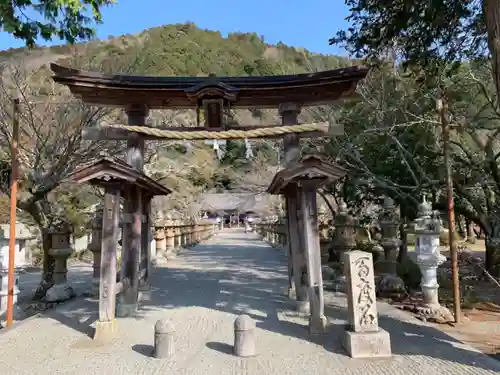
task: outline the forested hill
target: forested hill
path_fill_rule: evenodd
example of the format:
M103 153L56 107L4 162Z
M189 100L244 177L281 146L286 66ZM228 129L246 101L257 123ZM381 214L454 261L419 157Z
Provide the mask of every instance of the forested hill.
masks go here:
M126 35L79 44L36 48L31 50L15 49L0 52L0 59L4 67L2 74L4 88L15 86L35 102L52 102L46 109L43 105L23 104L24 111L40 115L26 120L24 133L40 140L26 143L25 166L25 185L33 191L46 186L46 180L55 166L52 155L69 156L74 166L65 169L65 173L70 172L78 162L90 157L88 150L80 151L78 161L75 155L68 155L73 149L72 145L61 142L60 136L64 133L67 140L78 134L85 123L66 123L68 116L60 117L61 111L81 114L81 108L75 109L75 102L67 106L55 104L59 101L73 100L66 89L52 83L49 63L56 62L80 69L110 73L163 76L206 76L211 73L221 76L249 76L299 73L340 67L350 64L338 57L315 54L279 43L275 45L266 44L265 38L254 33L233 33L224 38L218 31L203 30L189 23L152 28L134 35ZM277 169L279 149L275 141L251 141L253 158L247 159L243 141L231 141L225 147L225 157L219 161L212 147L201 142L176 144L150 143L151 158L147 171L174 191L165 205L183 210L205 191L233 190L260 191L264 189ZM194 111L153 111L150 117L151 124L194 125L195 119ZM276 111L255 110L233 111L233 121L242 125L273 123L277 121ZM67 197L69 206L59 212L80 210L89 203L89 199ZM115 110L102 115L114 121L124 121L123 113ZM7 140L3 140L6 147L0 147L1 158L9 162ZM1 99L3 108L6 112L10 111L9 99L5 96ZM57 176L56 180L49 178L56 192L63 176ZM42 148L31 152L34 142ZM42 140L49 135L49 141Z
M345 66L348 62L339 57L314 54L302 48L294 48L280 43L273 45L266 43L265 38L254 33L231 33L225 39L219 31L202 30L192 23L169 25L149 29L134 35L124 35L117 37L110 37L106 40L79 44L36 48L29 51L22 49L11 49L0 52L0 57L3 61L13 56L26 55L31 60L48 61L59 60L79 55L79 66L84 60L102 63L102 70L115 72L117 69L124 68L134 74L173 76L201 76L210 74L242 76L249 75L270 75L303 72Z

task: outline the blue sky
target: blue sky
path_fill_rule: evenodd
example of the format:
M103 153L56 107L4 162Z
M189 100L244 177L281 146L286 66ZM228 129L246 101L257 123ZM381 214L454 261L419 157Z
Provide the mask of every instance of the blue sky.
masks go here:
M305 2L278 0L253 0L249 2L222 0L118 0L118 5L103 10L103 24L97 27L98 38L106 39L110 35L133 34L152 27L189 21L193 22L202 28L218 30L224 34L235 31L254 32L264 36L269 43L283 42L289 45L306 48L311 51L332 54L345 54L337 47L328 45L328 40L338 29L347 27L345 19L348 12L343 0L310 0ZM2 32L0 36L0 50L21 47L23 43Z

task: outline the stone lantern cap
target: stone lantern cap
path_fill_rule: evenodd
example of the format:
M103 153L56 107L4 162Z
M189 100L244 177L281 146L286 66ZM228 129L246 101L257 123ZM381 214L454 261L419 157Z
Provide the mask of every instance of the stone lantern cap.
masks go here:
M432 205L424 199L422 203L419 206L418 218L414 220L414 230L415 234L432 234L439 235L441 231L442 227L441 222L438 211L432 211Z
M290 187L295 186L305 185L318 187L330 182L338 180L346 175L347 170L339 166L323 161L319 158L314 156L310 156L303 159L293 167L284 169L277 173L273 179L267 190L268 193L273 195L284 194Z
M396 205L395 204L393 199L389 197L385 197L383 205L383 209L380 217L379 222L381 226L398 226L400 223L400 216Z
M334 219L334 226L337 227L355 227L359 226L358 220L348 213L347 205L343 199L339 202L338 208L338 212Z
M19 240L28 240L36 238L35 234L31 232L27 226L21 223L16 223L16 239ZM9 239L10 237L10 224L0 224L0 238L3 239Z
M53 234L68 234L72 233L73 229L72 224L67 221L60 219L56 220L55 220L50 224L49 228L49 232Z

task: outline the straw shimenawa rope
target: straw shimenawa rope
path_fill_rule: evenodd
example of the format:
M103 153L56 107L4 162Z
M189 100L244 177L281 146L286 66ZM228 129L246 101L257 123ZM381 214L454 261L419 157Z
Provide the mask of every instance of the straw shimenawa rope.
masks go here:
M176 140L195 140L214 139L221 140L251 138L259 138L273 136L278 136L288 134L310 132L317 132L328 133L329 129L329 122L322 122L320 123L315 123L295 125L284 126L265 128L261 128L242 130L234 129L222 131L208 131L204 130L196 131L184 131L159 129L143 126L112 124L103 125L102 128L116 128L151 136L160 138Z

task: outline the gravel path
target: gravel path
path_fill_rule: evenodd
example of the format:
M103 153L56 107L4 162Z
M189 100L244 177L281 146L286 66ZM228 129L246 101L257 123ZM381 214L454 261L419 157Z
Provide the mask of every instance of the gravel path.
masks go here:
M144 301L137 318L119 319L120 335L114 343L106 346L97 346L88 338L89 324L95 320L96 301L80 300L63 306L45 316L27 320L0 334L0 366L3 375L40 374L102 374L111 375L136 374L223 375L227 374L284 375L290 374L367 375L421 375L425 373L438 373L444 375L483 375L500 373L500 363L456 341L443 333L423 324L418 324L407 315L385 304L380 304L381 325L391 333L394 355L392 359L376 360L353 360L346 356L340 345L345 317L344 298L326 292L329 332L324 336L312 337L307 334L306 319L294 314L290 300L284 296L286 281L286 260L283 253L238 230L229 230L184 253L166 267L156 268L153 275L153 301ZM250 314L257 322L258 357L241 360L231 355L234 318L241 313ZM176 355L170 360L156 360L150 357L154 322L160 318L169 318L176 327Z

